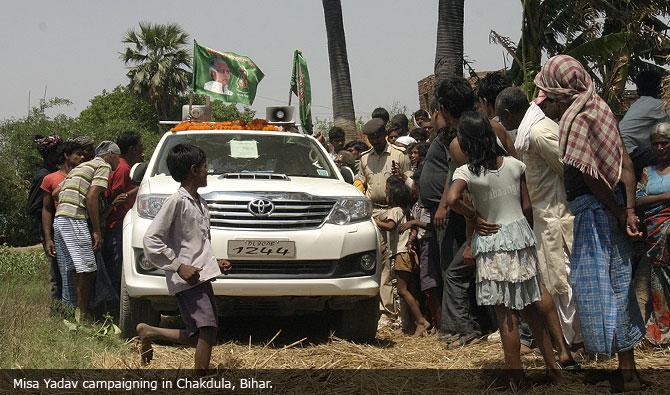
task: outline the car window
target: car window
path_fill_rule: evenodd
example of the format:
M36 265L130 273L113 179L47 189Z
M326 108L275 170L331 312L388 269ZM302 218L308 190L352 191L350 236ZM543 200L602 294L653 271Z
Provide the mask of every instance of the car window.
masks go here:
M250 134L225 134L204 133L202 134L177 134L167 137L158 154L159 159L154 167L152 175L165 174L170 174L166 161L167 154L171 148L180 143L189 143L198 146L206 152L208 173L214 175L230 173L252 173L283 174L289 176L294 176L324 178L338 178L321 150L314 141L306 137Z

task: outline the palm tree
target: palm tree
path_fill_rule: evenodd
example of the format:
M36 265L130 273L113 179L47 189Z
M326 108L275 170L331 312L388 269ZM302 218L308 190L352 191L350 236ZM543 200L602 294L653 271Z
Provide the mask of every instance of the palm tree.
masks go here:
M464 0L439 0L438 13L437 40L434 73L435 72L437 83L448 76L463 76L463 32L464 10Z
M147 98L153 105L161 119L168 119L172 113L179 96L190 86L191 78L190 66L191 62L191 55L185 47L189 41L189 37L178 24L163 24L139 23L139 32L131 29L127 32L122 41L126 46L125 52L121 53L121 58L129 68L127 74L130 81L128 86L131 92Z
M341 4L340 0L322 0L328 44L328 52L330 68L334 125L344 129L347 140L351 140L358 137L356 130L356 124L351 85L350 73L346 48L346 43L342 15Z

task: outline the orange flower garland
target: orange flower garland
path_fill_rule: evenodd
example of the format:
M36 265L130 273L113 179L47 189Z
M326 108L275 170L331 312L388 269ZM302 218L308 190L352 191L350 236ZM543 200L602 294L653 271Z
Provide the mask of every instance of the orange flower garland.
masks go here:
M268 124L266 120L260 119L254 119L247 123L241 120L217 122L199 122L185 121L181 122L171 129L169 130L174 133L181 131L194 130L249 130L272 131L280 131L280 128L273 125Z

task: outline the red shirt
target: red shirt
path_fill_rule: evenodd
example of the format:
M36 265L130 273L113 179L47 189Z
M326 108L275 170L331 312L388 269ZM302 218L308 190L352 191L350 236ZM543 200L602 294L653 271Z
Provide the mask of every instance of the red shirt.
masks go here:
M135 186L130 179L130 171L131 169L128 163L124 158L120 158L118 167L111 174L109 182L109 187L105 193L105 198L110 205L118 195L132 190ZM132 207L135 201L135 196L131 199L127 199L125 203L112 207L111 211L107 219L106 224L107 229L112 229L121 224L126 214Z
M58 186L67 178L67 174L60 170L51 173L44 177L40 186L40 189L52 195L54 190L58 188ZM54 199L54 206L57 207L58 203L57 199Z

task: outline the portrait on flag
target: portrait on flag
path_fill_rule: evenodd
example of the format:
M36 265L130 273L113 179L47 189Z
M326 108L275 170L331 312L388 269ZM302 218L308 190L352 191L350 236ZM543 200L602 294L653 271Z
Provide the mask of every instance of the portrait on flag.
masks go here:
M195 42L193 61L193 90L197 93L205 94L214 99L235 103L251 105L255 97L258 84L265 75L250 58L230 52L221 52L199 45Z
M210 66L210 76L212 80L205 83L204 85L204 89L211 92L229 96L233 94L228 87L228 83L230 79L230 68L224 60L218 57L213 57Z

